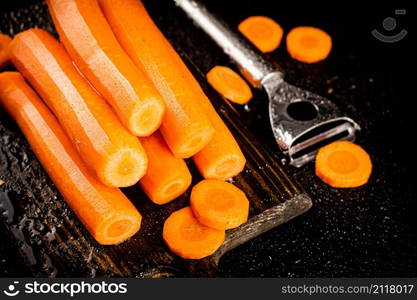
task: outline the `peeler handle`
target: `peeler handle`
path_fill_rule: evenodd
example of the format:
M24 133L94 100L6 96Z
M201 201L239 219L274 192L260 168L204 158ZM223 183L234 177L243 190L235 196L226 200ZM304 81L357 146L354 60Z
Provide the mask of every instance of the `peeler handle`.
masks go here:
M239 69L241 73L254 87L259 88L263 87L263 81L272 75L276 79L283 79L283 73L278 70L276 66L264 58L263 54L240 34L230 29L229 26L209 12L202 4L194 0L175 0L177 6L181 8L193 21L199 27L217 43Z

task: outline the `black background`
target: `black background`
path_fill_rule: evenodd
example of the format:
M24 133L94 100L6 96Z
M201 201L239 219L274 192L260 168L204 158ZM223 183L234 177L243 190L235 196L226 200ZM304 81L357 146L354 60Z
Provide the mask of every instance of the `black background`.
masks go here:
M290 2L261 0L253 1L204 1L211 10L217 13L233 27L246 17L252 15L264 15L272 17L280 23L286 32L292 27L300 25L310 25L319 27L331 34L334 46L330 57L322 63L307 65L292 60L287 54L284 43L268 57L280 64L285 71L289 82L328 97L340 106L342 110L359 122L363 129L357 140L371 155L374 165L372 177L367 185L356 189L340 190L328 187L315 177L313 163L298 170L288 166L288 172L296 177L302 183L314 202L313 208L304 215L249 242L228 253L219 263L222 276L245 277L261 276L320 277L406 277L417 275L417 248L415 152L414 148L416 133L414 106L415 75L411 73L414 49L411 42L414 38L414 32L410 21L414 16L410 7L405 16L394 16L395 8L408 9L408 4L395 3L368 5L359 1L328 4L324 2L311 1L304 3L297 1ZM162 30L177 48L183 49L200 71L206 72L216 64L229 64L227 59L212 42L190 24L188 28L173 28L171 21L176 18L171 1L145 1L146 5ZM238 108L248 124L266 144L275 147L266 113L267 105L263 92L257 92L248 109ZM12 245L0 242L0 275L7 277L30 275ZM375 39L370 33L374 28L385 34L393 34L382 29L382 20L390 16L397 20L397 28L392 32L396 33L404 28L410 32L402 41L392 44L383 43ZM32 1L16 1L5 3L1 3L0 12Z

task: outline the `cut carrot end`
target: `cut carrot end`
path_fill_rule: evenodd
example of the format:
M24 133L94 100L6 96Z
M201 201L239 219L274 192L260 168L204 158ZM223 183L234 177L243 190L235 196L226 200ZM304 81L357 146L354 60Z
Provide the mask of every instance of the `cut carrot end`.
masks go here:
M199 168L200 173L202 174L205 179L228 180L237 175L244 169L246 161L243 156L237 155L226 155L215 161L212 162L209 168L202 169Z
M208 127L204 128L199 127L193 129L195 130L190 130L187 138L184 139L184 142L178 145L177 149L171 149L171 150L175 157L180 158L189 158L197 153L209 143L214 133L214 129L212 127Z
M152 195L149 195L152 201L157 204L162 205L167 203L175 199L184 193L188 188L191 184L191 179L192 181L191 175L186 178L178 178L174 179L169 183L163 186L163 188L158 191L154 192Z
M216 66L208 72L206 76L209 83L215 90L229 100L235 103L240 104L245 104L251 99L253 95L251 90L247 83L235 72L231 69L227 67L223 66Z
M283 35L283 30L281 26L272 19L264 16L251 16L242 21L238 26L238 30L260 50L265 53L267 52L271 52L278 48L281 42Z
M368 181L372 171L372 163L370 157L363 148L353 143L346 141L338 141L330 144L320 149L317 155L315 164L316 174L322 181L333 187L340 188L358 187L364 184Z
M144 104L137 105L136 112L132 116L130 120L130 128L133 134L139 136L149 136L158 129L162 122L163 117L165 109L163 102L157 101L149 101L148 103Z
M246 196L241 190L230 183L216 180L203 180L195 186L192 190L190 201L193 212L199 222L209 227L221 230L225 230L237 227L247 221L249 210L249 202Z
M286 38L287 50L291 57L302 62L309 63L313 63L321 61L327 58L331 50L332 46L332 40L329 34L322 30L318 28L305 26L300 26L292 29L288 34Z
M9 62L10 57L9 56L8 46L12 40L8 35L2 34L0 32L0 68L2 68L6 66Z
M200 259L208 256L214 253L222 244L225 238L225 231L211 228L199 223L195 217L190 207L186 207L171 214L164 223L163 234L163 239L171 250L171 251L180 256L187 259Z
M170 201L176 198L185 192L190 185L191 183L191 176L188 178L178 178L174 180L163 189L162 189L161 193L164 197L166 200L164 201Z
M105 245L112 245L120 243L126 240L138 232L141 226L141 222L142 218L140 214L138 213L127 215L119 216L113 216L103 223L98 229L96 234L93 233L94 237L100 244Z
M123 149L117 152L108 158L107 162L104 166L102 171L98 175L101 181L107 185L114 187L127 187L135 184L145 175L147 167L147 159L144 159L144 154L139 152L134 149Z

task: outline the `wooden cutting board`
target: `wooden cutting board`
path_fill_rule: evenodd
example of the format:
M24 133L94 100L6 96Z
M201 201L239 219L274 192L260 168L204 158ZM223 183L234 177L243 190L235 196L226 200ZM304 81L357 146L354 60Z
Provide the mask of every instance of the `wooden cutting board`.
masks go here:
M270 149L258 141L253 133L248 130L236 110L216 93L208 87L201 71L197 69L187 57L183 57L241 146L247 160L246 168L240 175L233 179L233 183L244 191L250 200L250 220L238 228L228 231L226 240L219 250L210 257L200 260L185 260L171 253L162 240L161 235L164 220L174 211L189 204L189 191L173 202L163 206L158 206L150 202L137 185L122 190L136 206L143 216L142 228L139 233L126 242L115 246L99 246L79 222L40 165L19 129L4 111L0 111L0 177L4 182L0 187L0 217L9 235L2 240L17 248L34 276L63 277L125 276L132 277L199 276L214 276L218 273L217 264L222 255L237 246L301 214L309 209L312 203L299 184L289 177L285 172L283 166ZM45 4L39 3L0 15L0 32L13 35L23 30L34 26L43 28L56 35ZM193 185L202 179L191 162L187 162L193 174ZM177 49L181 53L187 53L191 49ZM163 13L177 13L174 11Z

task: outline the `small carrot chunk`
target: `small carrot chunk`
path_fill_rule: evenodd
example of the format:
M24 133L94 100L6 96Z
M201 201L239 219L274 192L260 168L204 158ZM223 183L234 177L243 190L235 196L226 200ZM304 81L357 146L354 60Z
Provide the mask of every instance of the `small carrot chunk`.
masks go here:
M0 68L2 68L6 67L9 62L9 54L8 47L11 41L11 39L8 35L2 34L0 32Z
M210 85L219 93L229 100L235 103L240 104L245 104L253 97L252 92L250 88L246 82L235 72L231 69L225 66L215 66L207 73L206 77Z
M204 180L193 187L190 200L193 212L199 222L209 227L220 230L225 230L237 227L246 222L248 218L249 208L249 202L244 192L232 184L227 182L215 180Z
M367 152L360 146L348 141L338 141L321 148L317 155L315 165L316 175L324 182L333 187L340 188L346 188L357 187L367 183L372 171L372 162Z
M214 253L222 244L225 238L225 231L211 228L200 223L195 217L190 207L186 207L171 214L164 223L163 232L163 239L171 250L173 252L183 258L190 259L201 259Z
M281 26L272 19L264 16L251 16L242 21L238 26L238 30L260 50L264 53L273 51L278 48L281 42L283 35L283 30Z
M286 38L287 50L292 58L302 62L309 63L315 63L323 60L327 58L331 50L332 46L332 40L329 34L322 30L318 28L306 26L300 26L292 29L288 34Z

